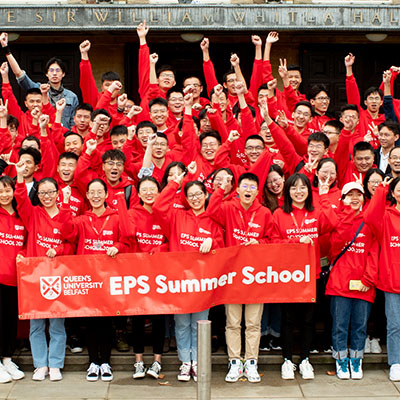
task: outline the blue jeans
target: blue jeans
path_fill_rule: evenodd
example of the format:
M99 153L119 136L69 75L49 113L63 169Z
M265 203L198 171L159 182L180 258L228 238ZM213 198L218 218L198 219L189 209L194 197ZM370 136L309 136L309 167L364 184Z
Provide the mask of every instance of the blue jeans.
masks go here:
M267 335L269 334L275 337L280 337L281 325L281 305L279 304L269 303L271 304L264 304L263 312L261 322L261 335Z
M363 358L366 336L368 318L371 310L372 303L364 300L344 297L340 296L331 296L332 333L333 358L338 359L346 358L348 353L347 349L349 325L350 325L350 358Z
M178 356L181 362L189 363L192 361L197 361L197 321L202 320L207 320L209 311L208 309L203 311L195 313L183 314L177 314L174 316L175 320L175 332L177 344L178 352Z
M45 367L47 366L53 368L63 368L64 366L66 339L66 334L64 324L64 319L60 318L51 318L49 321L49 330L50 338L49 347L47 344L45 329L46 325L46 319L32 319L30 322L30 340L34 366L36 368Z
M385 292L385 310L387 321L387 343L388 363L391 367L391 365L400 363L400 294Z

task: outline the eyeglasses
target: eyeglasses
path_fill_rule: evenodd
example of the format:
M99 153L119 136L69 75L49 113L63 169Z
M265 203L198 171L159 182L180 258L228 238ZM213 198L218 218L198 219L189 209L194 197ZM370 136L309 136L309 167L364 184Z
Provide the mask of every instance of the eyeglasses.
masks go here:
M188 84L183 87L185 88L189 86L192 86L196 88L201 86L201 84L195 83L190 83L192 84Z
M55 188L54 190L44 191L39 191L38 194L39 197L43 197L47 196L52 197L58 192Z
M370 96L366 98L368 99L366 100L373 101L380 101L381 99L381 97L379 96L374 96L376 97Z
M321 97L316 97L315 100L322 101L322 102L326 102L330 101L330 98L327 96L319 96Z
M304 112L296 110L295 113L296 114L300 116L309 117L311 116L311 114L307 112Z
M159 114L166 114L167 112L167 110L165 109L157 109L155 110L153 109L149 112L152 114L158 115Z
M240 184L240 188L244 190L255 191L258 189L257 186L253 185L242 184L241 186Z
M91 191L87 192L87 195L90 197L95 197L93 196L102 197L106 195L104 194L106 194L104 190L100 190L96 191Z
M273 185L273 184L282 182L283 178L281 177L277 178L279 177L275 178L271 180L267 180L267 185Z
M142 194L154 194L158 192L158 189L156 188L140 188L139 193Z
M202 144L201 147L203 149L212 148L216 148L218 145L218 143L204 143L206 144Z
M162 78L172 78L172 79L174 78L174 74L170 73L162 73L158 76Z
M114 167L115 166L119 168L120 168L124 167L124 163L123 162L115 161L106 161L105 164L110 167Z
M368 181L368 184L371 184L373 186L377 186L383 181L379 180L372 180Z
M322 150L324 146L321 144L309 144L308 147L308 149L312 150L316 149L314 150Z
M250 151L261 151L265 148L261 146L247 146L246 145L245 150Z
M49 71L50 73L57 72L55 73L60 73L62 71L61 68L49 68L48 72Z
M201 198L205 194L201 191L197 191L199 192L188 194L187 193L187 198L188 200L192 200Z

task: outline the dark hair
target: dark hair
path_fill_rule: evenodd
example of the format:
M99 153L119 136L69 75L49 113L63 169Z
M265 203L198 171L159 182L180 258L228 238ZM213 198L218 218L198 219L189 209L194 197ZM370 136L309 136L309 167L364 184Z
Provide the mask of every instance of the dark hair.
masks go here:
M238 103L236 103L232 109L232 111L236 119L237 119L240 113L241 113L241 109ZM250 105L248 105L249 110L250 110L253 117L254 118L256 117L256 113L255 108Z
M235 72L232 67L230 70L225 73L224 73L223 77L222 81L223 79L223 83L226 83L229 75L234 74L235 74ZM211 94L210 95L211 97Z
M56 64L60 67L63 73L66 73L66 66L64 62L59 58L55 57L50 58L46 64L45 69L46 73L47 73L51 65L55 63Z
M384 181L385 175L379 168L370 168L366 173L363 182L364 191L365 195L366 198L371 199L372 197L372 195L368 188L368 182L372 175L376 173L382 177L382 181L383 179Z
M228 97L228 90L224 87L223 87L222 91L225 95L227 99ZM210 95L210 99L215 92L215 89L213 88L210 92L209 97Z
M307 140L309 145L311 141L322 142L324 146L325 149L329 148L330 142L330 141L326 134L317 131L310 134Z
M218 168L213 174L212 179L212 183L214 183L215 178L220 172L224 171L228 173L228 175L230 175L232 179L231 180L232 187L236 186L235 185L235 177L233 171L229 168Z
M312 116L314 115L313 107L312 106L310 102L308 101L302 100L304 101L301 101L297 102L294 108L294 111L296 111L299 106L305 106L309 108Z
M93 108L90 104L86 103L80 103L76 108L74 114L75 115L77 114L75 113L79 110L89 111L91 113L93 112Z
M199 137L200 145L204 139L208 137L212 137L216 139L218 142L220 146L221 144L221 138L220 134L216 131L212 131L214 130L207 132L200 133L202 134Z
M25 100L27 99L28 95L34 94L35 95L42 95L40 89L38 88L34 87L29 89L28 89L25 94Z
M59 190L59 187L55 179L54 179L50 177L44 177L46 178L42 178L37 184L37 190L39 191L40 184L41 185L45 183L50 183L54 185L57 191Z
M200 189L206 196L207 192L206 188L203 182L196 180L195 181L191 181L187 183L184 187L184 193L187 198L187 193L190 188L190 187L195 186L199 186Z
M330 158L324 158L319 161L319 162L316 169L316 172L319 172L322 166L327 163L329 162L334 164L336 171L337 174L337 164L334 159ZM312 184L314 188L315 187L318 187L318 178L316 174L315 173ZM337 183L336 180L330 185L330 188L334 187L336 184Z
M400 177L397 177L389 184L388 199L390 201L391 205L395 205L397 202L392 193L397 185L400 181Z
M204 109L201 109L198 115L198 117L199 121L205 118L206 117L208 117L207 113L207 109L206 108L202 108Z
M112 149L105 152L101 157L103 163L104 163L109 160L116 161L121 161L125 164L126 158L125 154L121 151L116 149Z
M259 180L258 176L253 173L247 172L240 175L238 181L238 186L240 186L241 182L246 179L252 181L256 182L257 184L257 189L259 185Z
M262 204L266 207L272 212L274 212L279 206L278 200L276 195L269 190L267 186L267 179L264 184L263 191L263 193ZM269 171L268 176L271 172L275 172L278 173L284 180L284 173L281 167L280 166L276 164L272 164Z
M358 115L359 113L359 111L357 106L353 104L345 104L345 105L341 107L340 113L341 117L345 111L348 110L356 111Z
M312 194L312 190L310 182L306 175L299 173L295 173L289 177L284 186L284 193L283 191L284 198L283 211L289 215L293 210L292 202L294 202L290 196L290 188L295 185L298 180L299 180L307 187L308 191L308 195L305 201L304 208L310 212L314 210L313 203Z
M62 152L64 153L60 154L58 161L59 162L63 159L72 159L76 161L80 160L79 159L78 155L72 152Z
M7 126L12 126L13 124L15 128L18 129L19 125L19 122L17 118L10 114L8 114L7 117Z
M200 120L196 116L192 115L192 119L194 123L197 127L198 131L200 128ZM178 124L178 129L181 130L182 130L183 124L183 119L182 117ZM203 109L200 112L204 110L205 111L207 110Z
M84 142L84 140L82 136L77 133L70 131L69 131L65 133L64 136L64 140L68 137L74 135L78 136L80 138L82 145Z
M300 71L298 72L302 73L302 71L299 65L295 64L289 64L287 67L287 71Z
M309 94L308 98L313 99L322 91L328 94L328 90L325 84L316 84L312 86L309 92Z
M107 110L103 108L99 108L99 109L94 110L91 115L91 121L95 121L94 120L96 116L101 114L106 116L109 117L109 124L111 124L112 118L108 111Z
M192 75L188 75L190 76L187 76L183 79L182 84L183 88L185 86L184 84L187 79L191 79L194 78L199 80L201 86L203 86L203 84L200 78L196 76Z
M22 145L25 141L29 140L27 141L33 141L37 143L38 144L38 148L41 149L41 144L40 140L36 137L32 135L28 135L30 136L26 136L21 142L21 147L22 149Z
M364 100L366 100L368 96L374 93L377 93L380 97L382 101L383 97L383 93L382 90L377 87L372 86L367 89L366 90L364 93Z
M22 155L27 154L31 156L32 156L33 160L35 165L39 165L41 161L41 152L36 149L31 147L25 148L25 149L21 147L18 153L19 159L20 159Z
M171 88L167 91L166 98L166 100L169 101L169 99L172 93L178 93L183 95L183 90L180 88L175 86Z
M184 171L186 176L187 170L185 164L179 161L174 161L169 164L168 165L165 170L161 183L161 189L163 189L167 186L169 173L171 169L177 166L178 167L182 170L183 173Z
M100 178L96 178L92 180L88 183L86 190L87 193L89 190L89 188L92 184L97 182L101 184L103 187L105 191L106 194L108 191L106 183L101 179Z
M263 84L258 88L257 93L258 95L261 90L266 90L270 89L268 87L268 83L265 83Z
M377 126L379 131L383 128L385 127L389 130L395 135L399 135L400 133L400 127L398 123L394 121L390 120L387 120Z
M163 65L161 65L157 70L157 76L159 76L162 72L166 71L170 71L174 74L174 78L176 74L176 70L171 65L165 64Z
M113 136L124 135L128 135L128 130L126 126L124 125L116 125L118 126L114 126L110 131L110 137Z
M141 184L147 181L154 183L156 186L159 193L161 189L159 183L154 177L150 176L146 176L142 178L141 178L137 184L136 187L138 193L139 193ZM143 204L143 202L140 198L140 204Z
M149 109L150 110L153 105L158 105L165 106L168 110L168 104L167 100L161 97L157 97L149 101L148 105Z
M162 138L166 140L168 144L168 138L166 134L162 132L156 132L156 136Z
M137 135L139 130L142 128L148 127L152 128L153 132L155 133L157 132L157 128L155 124L153 122L146 120L139 122L136 127L136 135Z
M355 144L353 148L353 156L355 156L358 151L364 151L368 150L372 152L374 155L374 149L370 143L362 141L360 141Z
M107 71L109 72L104 73L101 78L102 83L104 83L106 81L120 81L120 76L117 72L111 71Z
M336 130L339 135L344 126L344 124L338 120L329 120L323 125L326 126L331 126L336 129Z
M15 187L15 181L10 177L6 175L2 175L4 176L0 176L0 183L3 184L4 187L11 187L14 193ZM17 203L15 197L13 197L11 204L16 216L19 217L17 207Z
M263 146L265 146L265 142L263 138L259 135L257 134L252 135L248 136L245 142L245 147L246 145L246 143L250 140L258 140L262 142Z

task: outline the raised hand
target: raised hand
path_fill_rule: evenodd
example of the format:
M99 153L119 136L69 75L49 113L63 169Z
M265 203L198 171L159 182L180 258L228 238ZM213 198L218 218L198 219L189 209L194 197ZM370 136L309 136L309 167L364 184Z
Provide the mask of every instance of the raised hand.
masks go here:
M0 36L0 43L2 47L4 47L8 46L8 34L6 32L2 32Z
M262 46L262 38L261 40L260 36L256 35L252 35L251 37L252 43L256 46Z
M71 187L68 185L63 188L62 187L63 199L63 203L68 204L71 194Z
M351 53L350 53L345 57L344 62L346 67L352 67L355 61L355 56Z
M187 169L189 174L194 175L196 174L197 169L197 165L196 161L192 161L188 166Z
M203 39L200 44L201 50L204 51L208 51L209 49L209 39L207 38L203 38Z
M146 23L146 20L144 20L142 24L141 22L137 27L137 33L139 38L145 38L148 33L149 29L149 28Z
M240 138L240 133L236 130L231 130L228 137L228 141L232 142Z
M91 42L89 40L85 40L79 45L79 49L81 53L88 53L91 47Z
M230 60L231 64L233 68L238 67L240 64L240 60L237 54L235 53L231 55Z
M150 63L155 65L158 61L159 57L157 53L152 53L150 56Z
M269 32L268 37L267 35L266 43L276 43L279 39L279 33L272 31L273 32Z

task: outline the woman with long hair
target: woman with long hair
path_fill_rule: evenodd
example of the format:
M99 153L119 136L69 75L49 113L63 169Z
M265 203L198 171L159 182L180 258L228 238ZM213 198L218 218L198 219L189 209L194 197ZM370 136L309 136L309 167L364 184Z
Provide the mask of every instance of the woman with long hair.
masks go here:
M278 208L283 206L284 199L283 195L283 191L285 180L284 172L280 166L276 164L272 164L269 171L266 181L263 188L262 203L265 207L269 208L272 213Z

